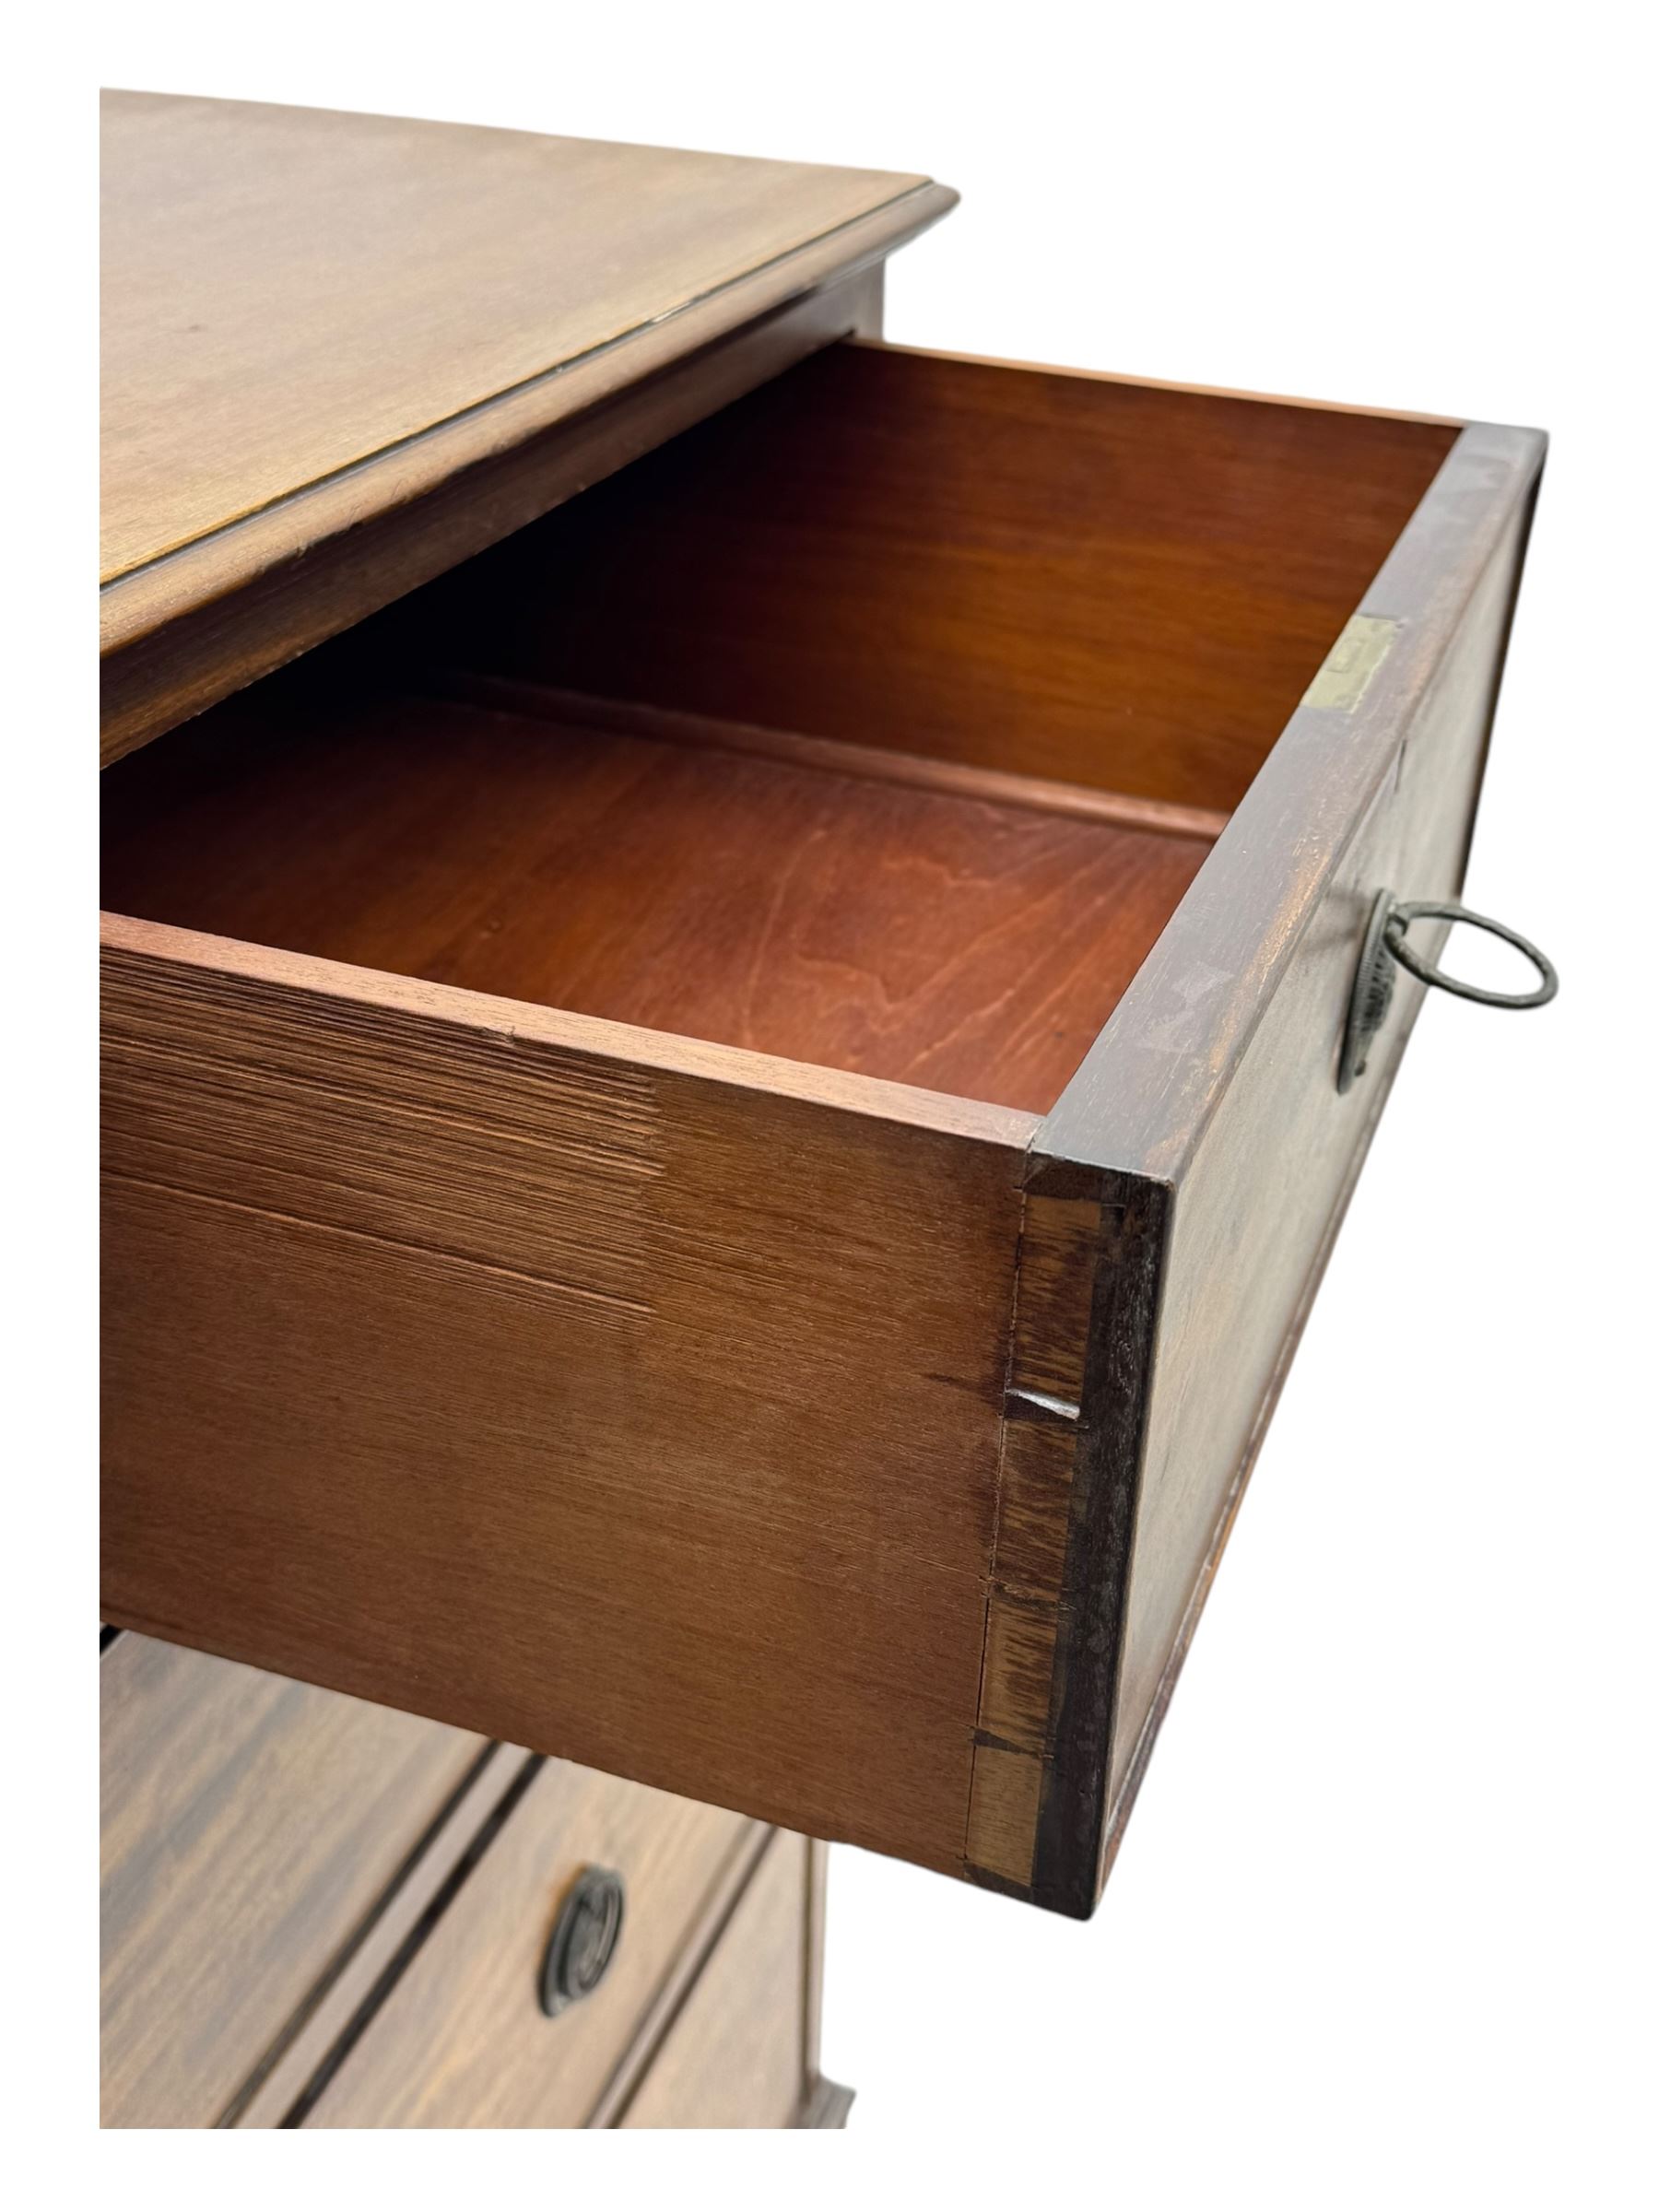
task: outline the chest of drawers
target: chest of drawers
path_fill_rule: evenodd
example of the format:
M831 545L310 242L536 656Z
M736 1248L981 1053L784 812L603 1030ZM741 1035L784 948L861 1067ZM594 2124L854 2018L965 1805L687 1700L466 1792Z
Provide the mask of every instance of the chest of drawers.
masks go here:
M1074 1915L1091 1911L1423 986L1403 973L1360 1051L1344 1049L1379 895L1443 904L1458 893L1542 454L1538 434L920 353L880 342L881 262L952 204L930 181L220 103L119 95L109 104L104 569L105 1614L158 1668L159 1639L240 1664L250 1699L340 1694L382 1778L417 1761L398 1820L437 1821L476 1759L524 1795L411 1955L382 1859L417 1845L366 1798L340 1805L303 1971L273 1922L256 2033L220 2041L194 2118L276 2110L339 2124L679 2117L721 2097L673 2023L745 1983L746 1945L789 1960L786 2011L809 2015L810 1837L853 1841ZM611 2001L615 2024L556 2093L521 2050L530 1981L500 1947L547 1907L546 1867L586 1824L677 1868ZM769 2119L817 2108L805 2041L760 2098ZM316 1976L347 1938L369 1983ZM139 2050L135 2079L192 2064Z

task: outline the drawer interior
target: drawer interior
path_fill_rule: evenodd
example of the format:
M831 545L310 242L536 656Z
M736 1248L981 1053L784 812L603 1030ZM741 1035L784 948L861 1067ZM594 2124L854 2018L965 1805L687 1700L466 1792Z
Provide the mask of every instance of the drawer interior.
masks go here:
M1169 390L847 344L814 359L334 643L110 769L103 777L103 904L115 912L1031 1111L1048 1111L1126 988L1451 446L1451 426Z

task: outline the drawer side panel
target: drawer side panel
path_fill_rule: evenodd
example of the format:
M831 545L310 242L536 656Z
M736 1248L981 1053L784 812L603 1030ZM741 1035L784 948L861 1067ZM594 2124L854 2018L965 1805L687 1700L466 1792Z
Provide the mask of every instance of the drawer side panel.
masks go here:
M105 1618L807 1830L961 1872L979 1691L1027 1117L984 1112L976 1130L888 1118L559 1042L573 1018L114 921L106 955Z

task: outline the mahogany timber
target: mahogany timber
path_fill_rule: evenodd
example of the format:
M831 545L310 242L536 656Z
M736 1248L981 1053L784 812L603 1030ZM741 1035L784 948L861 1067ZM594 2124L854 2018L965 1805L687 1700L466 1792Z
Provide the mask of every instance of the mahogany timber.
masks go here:
M477 1768L466 1788L452 1799L403 1881L390 1893L340 1967L296 2018L292 2029L253 2077L222 2123L247 2128L296 2125L313 2086L325 2077L335 2057L368 2030L406 1964L469 1878L484 1851L524 1791L524 1759L498 1744Z
M877 746L818 738L512 678L424 667L419 685L424 691L596 731L609 729L669 742L785 761L834 773L943 792L997 805L1212 842L1227 824L1224 813Z
M968 1859L980 1879L1027 1895L1032 1879L1041 1788L1053 1739L1052 1688L1068 1550L1075 1455L1102 1213L1093 1195L1028 1189L1024 1206L1002 1431L997 1523L992 1562L970 1818Z
M651 2000L638 2017L631 2038L597 2102L590 2109L585 2124L589 2129L613 2128L649 2070L693 1987L715 1950L740 1900L777 1831L750 1823L741 1846L727 1858L719 1877L704 1895L695 1926L669 1972L659 1982ZM828 1854L825 1846L815 1846L815 1865ZM808 2000L816 2006L822 1993L815 1986ZM809 1909L805 1924L808 1940L812 1933ZM816 2016L808 2025L816 2037Z
M580 2127L585 2125L633 2039L635 2027L692 1936L708 1892L721 1887L728 1865L752 1863L756 1830L736 1816L556 1762L535 1761L528 1784L360 2033L336 2051L292 2111L289 2124L318 2127ZM539 2008L539 1973L549 1934L570 1884L589 1865L618 1873L625 1897L623 1933L609 1969L593 1994L551 2020Z
M963 1865L1023 1165L1034 1116L113 916L105 921L105 1617L675 1790L959 1872Z
M1404 982L1367 1078L1345 1098L1333 1080L1363 919L1383 886L1437 899L1459 892L1545 444L1540 433L1474 424L1467 429L1362 604L1393 640L1360 698L1345 704L1302 704L1182 908L1042 1130L1036 1145L1031 1187L1096 1198L1103 1219L1068 1513L1067 1547L1038 1806L1032 1888L1039 1900L1086 1914L1100 1890L1304 1318L1424 993Z
M331 706L298 686L229 706L107 773L104 901L115 912L1041 1112L1053 1106L1201 865L1211 841L844 772L828 746L808 764L454 702L397 697Z
M811 1846L802 1836L776 1833L711 1960L700 1977L650 2070L618 2122L624 2129L784 2127L806 2117L812 2088L804 2029L807 1992L803 1926L806 1920Z
M382 773L303 774L304 724L276 688L248 708L246 764L210 733L112 782L112 853L159 918L106 921L110 1326L105 1614L807 1831L862 1841L1077 1914L1088 1912L1407 1025L1408 990L1365 1086L1339 1099L1334 1060L1365 910L1381 882L1424 896L1458 883L1542 440L1445 427L1111 384L901 357L853 347L826 355L384 617L313 670L315 711L345 754L378 724ZM535 963L648 987L629 932L702 994L765 944L767 841L812 857L819 804L868 830L876 860L931 853L937 807L1029 859L1056 837L1122 840L1092 914L1071 883L1053 909L1060 934L1156 905L1126 885L1181 848L1167 809L1227 810L1236 809L1048 1117L993 1102L1010 1073L1001 1033L1041 1032L1022 979L925 1066L966 1097L811 1064L827 1041L853 1059L828 988L784 1059L532 1003ZM403 767L487 726L526 764L514 809L493 782ZM295 950L296 925L371 964L420 936L506 996ZM547 760L571 759L589 805L613 777L629 799L585 844L549 826ZM831 741L942 762L948 775L838 778L800 747ZM747 894L683 949L655 902L726 879ZM844 869L836 879L866 941L931 926ZM169 885L194 882L262 946L178 926ZM1346 691L1339 631L1359 606L1381 661ZM1111 794L1112 819L1030 802L1041 780ZM453 694L465 681L535 686L499 716ZM262 766L256 718L271 711L295 758ZM497 871L518 889L494 932L477 894ZM563 721L573 688L606 701L582 731ZM1022 1041L1007 1096L1042 1098ZM669 818L695 821L695 867Z
M102 1873L102 2125L113 2127L206 2127L231 2122L318 1994L335 1976L488 1747L478 1737L135 1635L120 1635L100 1658Z
M952 206L956 195L919 177L665 150L301 109L122 92L104 97L102 643L107 672L104 756L110 759L461 558L835 334L876 327L877 292L844 293L828 316L794 304L880 260ZM553 456L559 431L702 353L665 397ZM722 357L726 340L781 313L790 324ZM492 483L512 453L534 445L540 459ZM378 527L437 500L410 533Z
M100 668L102 755L106 763L315 645L507 534L824 344L879 327L882 272L878 265L811 290L604 400L432 483L401 460L397 477L418 477L406 501L351 521L314 544L305 540L241 585L218 592L214 571L235 545L237 531L104 588L105 650ZM202 569L199 597L171 599L187 559ZM354 475L335 494L341 504L358 496ZM518 402L502 402L501 412L519 412Z
M1225 813L1237 804L1455 440L1455 426L1135 384L853 343L823 351L412 601L405 611L410 652L439 629L459 665L736 723L906 751Z
M839 2125L851 2098L817 2077L824 1848L810 1845L792 1959L755 1956L725 1940L776 1831L684 1802L455 1735L444 1728L128 1633L107 1631L101 1673L104 1846L104 2125L121 2127L358 2125L617 2125L669 2050L668 2086L683 2096L680 2017L693 2005L702 2037L719 2041L798 1988L803 2009L782 2048L805 2053L806 2077L782 2115L771 2082L775 2055L722 2084L722 2112L742 2125ZM627 1888L627 1950L582 2009L549 2023L535 2002L541 1951L562 1889L576 1868L598 1861L618 1871ZM714 1959L721 1964L707 1994L700 1981ZM766 1985L747 1987L746 1964Z

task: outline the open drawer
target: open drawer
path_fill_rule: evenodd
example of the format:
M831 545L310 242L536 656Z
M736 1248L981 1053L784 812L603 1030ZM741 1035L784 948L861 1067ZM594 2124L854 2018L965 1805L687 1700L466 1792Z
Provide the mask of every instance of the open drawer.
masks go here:
M847 1839L1080 1914L1089 1911L1421 989L1402 987L1359 1083L1339 1095L1336 1054L1374 894L1444 899L1458 889L1543 441L1538 435L1179 391L850 344L824 352L333 643L110 769L104 778L106 1171L105 1618L830 1839Z

